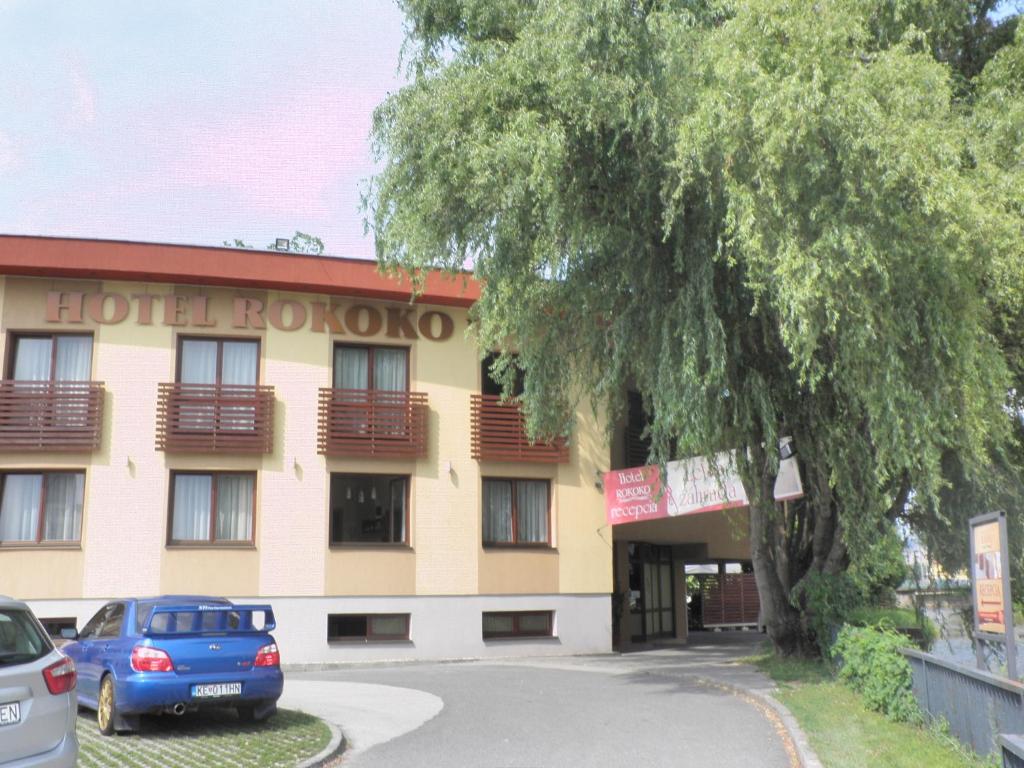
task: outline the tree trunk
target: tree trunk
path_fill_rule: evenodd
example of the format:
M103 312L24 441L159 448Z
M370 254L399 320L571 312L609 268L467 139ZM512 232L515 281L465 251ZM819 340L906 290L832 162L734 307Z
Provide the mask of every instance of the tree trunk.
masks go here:
M763 446L748 448L749 463L740 458L741 472L749 500L751 555L760 599L762 620L776 651L783 655L817 656L819 647L801 609L792 603L792 591L806 574L812 570L831 572L840 568L845 556L834 511L826 517L815 513L815 504L805 504L801 510L783 510L774 500L774 473Z

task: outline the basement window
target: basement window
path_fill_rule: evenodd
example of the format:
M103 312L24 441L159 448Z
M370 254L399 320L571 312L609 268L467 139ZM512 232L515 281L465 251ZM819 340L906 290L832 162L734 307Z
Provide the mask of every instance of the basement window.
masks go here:
M368 642L391 641L407 641L409 637L410 614L328 614L328 642Z
M482 630L484 639L505 639L553 637L553 611L520 611L518 612L484 612L482 618Z

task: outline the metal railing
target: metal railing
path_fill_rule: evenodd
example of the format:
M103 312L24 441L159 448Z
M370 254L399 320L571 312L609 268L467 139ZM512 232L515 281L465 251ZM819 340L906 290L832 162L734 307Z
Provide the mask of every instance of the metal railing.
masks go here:
M1020 683L944 659L931 654L904 648L903 653L910 664L913 676L913 691L918 702L929 718L945 720L952 734L980 755L986 755L999 749L998 736L1004 733L1015 734L1024 733L1024 686Z
M0 452L40 451L69 452L90 452L98 450L101 442L104 396L103 382L85 381L36 381L2 380L0 384Z
M273 449L274 388L270 386L252 385L218 385L171 383L160 383L158 393L156 449L167 452L222 453L271 453Z
M1003 768L1024 768L1024 738L1018 735L1001 735L999 739L1002 755L1002 762Z
M413 392L322 388L319 393L318 448L320 454L331 456L356 456L394 458L424 458L427 454L427 394Z
M501 397L493 395L473 394L471 398L471 454L474 459L519 462L566 463L570 459L567 440L559 438L549 443L541 442L531 443L525 431L525 419L521 404L514 402L501 402Z

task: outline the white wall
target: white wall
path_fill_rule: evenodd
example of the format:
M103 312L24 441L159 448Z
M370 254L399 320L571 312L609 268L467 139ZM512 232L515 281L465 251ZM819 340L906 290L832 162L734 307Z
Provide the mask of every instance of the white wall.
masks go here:
M284 666L318 665L376 661L477 658L604 653L611 652L611 608L609 595L517 595L507 596L333 597L245 597L233 598L234 602L271 603L278 623L274 635L281 649ZM328 613L410 613L410 640L403 642L327 642L327 617ZM551 610L555 612L555 638L482 640L482 613L486 611L523 611L528 610ZM104 602L94 600L39 600L28 602L39 618L76 617L79 630Z

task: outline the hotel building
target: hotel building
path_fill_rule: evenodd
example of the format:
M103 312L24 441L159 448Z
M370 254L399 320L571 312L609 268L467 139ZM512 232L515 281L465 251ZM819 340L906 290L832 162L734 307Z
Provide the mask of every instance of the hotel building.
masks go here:
M644 463L641 408L610 436L584 404L567 441L531 445L517 404L501 402L468 330L468 309L480 293L472 277L432 275L413 304L409 284L380 274L372 262L260 251L0 235L0 593L27 600L51 629L84 624L106 601L155 594L205 594L273 604L285 663L307 664L404 658L446 658L601 652L653 639L685 639L687 594L684 564L739 562L749 556L743 522L722 513L609 527L600 480L607 470Z

